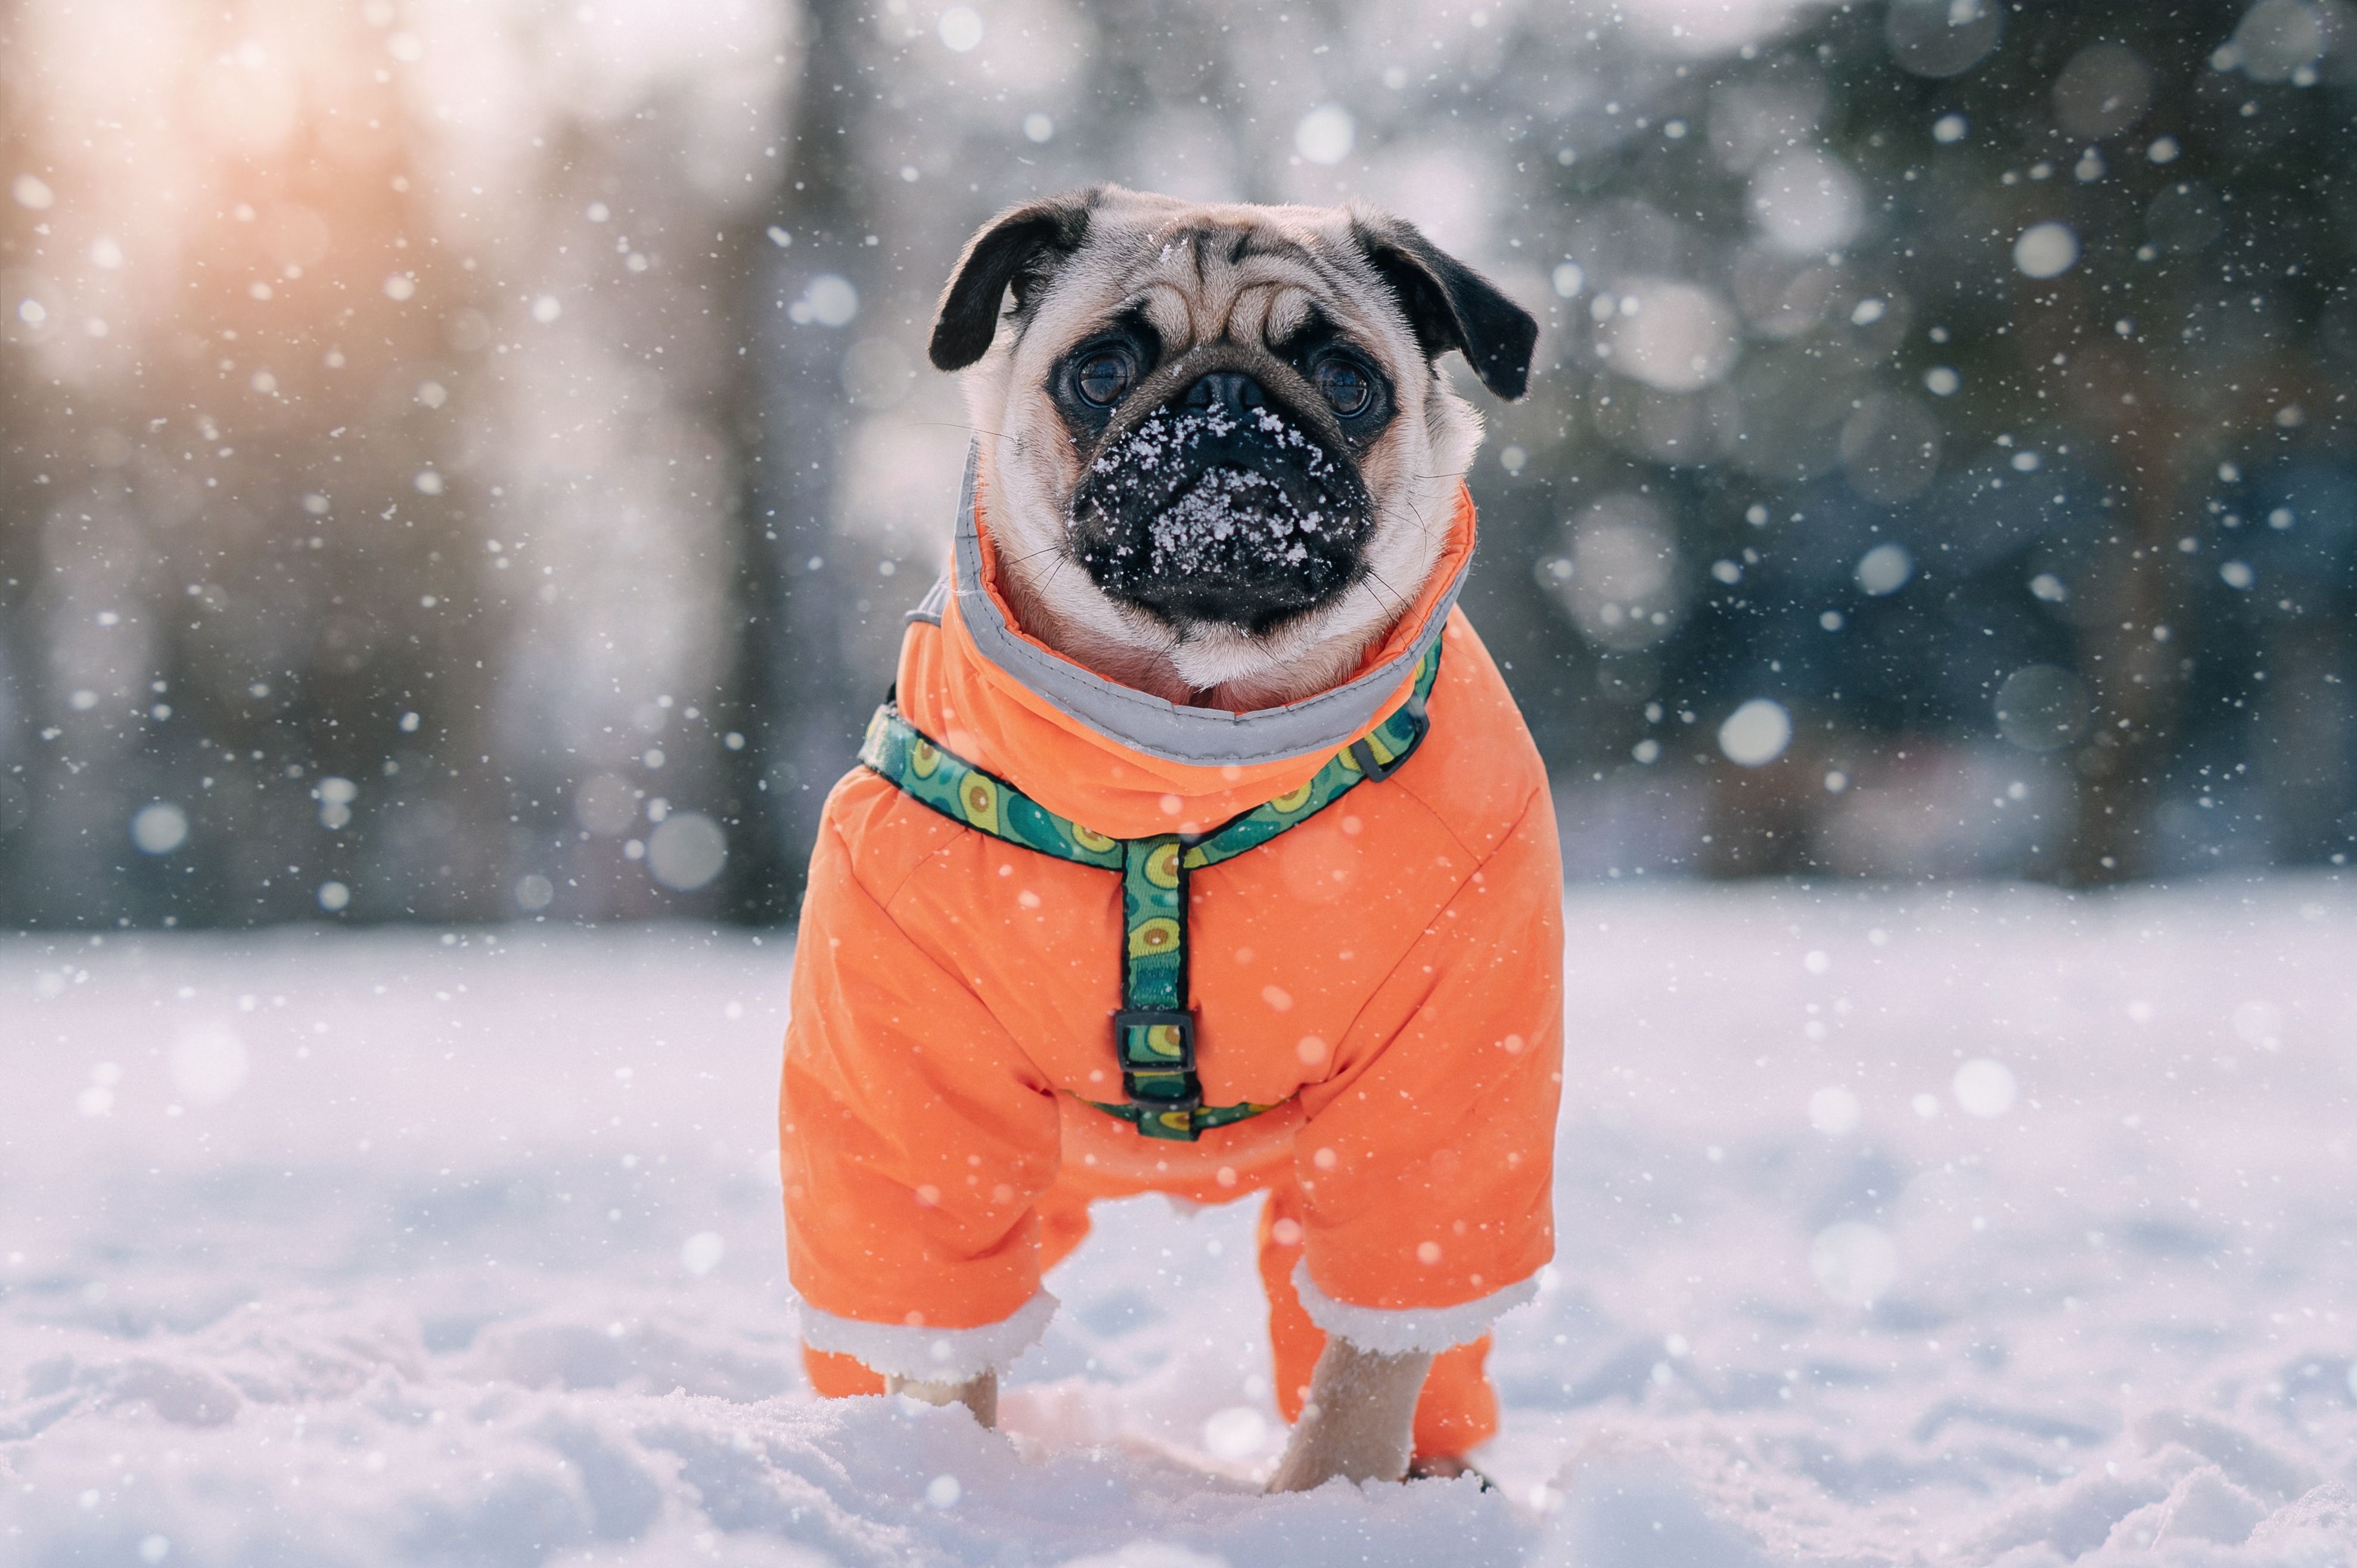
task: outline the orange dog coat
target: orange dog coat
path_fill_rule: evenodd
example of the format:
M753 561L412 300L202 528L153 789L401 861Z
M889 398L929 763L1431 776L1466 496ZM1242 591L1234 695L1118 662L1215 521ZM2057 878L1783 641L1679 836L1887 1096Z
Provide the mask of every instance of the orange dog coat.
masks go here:
M880 1391L880 1375L956 1381L1009 1364L1042 1333L1054 1306L1040 1276L1086 1233L1089 1199L1156 1190L1211 1203L1265 1190L1260 1268L1271 1297L1279 1404L1292 1419L1326 1332L1373 1351L1441 1351L1416 1419L1419 1453L1458 1453L1495 1430L1494 1403L1480 1370L1489 1323L1529 1295L1552 1252L1551 1151L1560 1086L1561 873L1541 761L1497 671L1454 602L1474 540L1473 507L1461 491L1448 548L1423 596L1343 686L1286 707L1238 714L1179 706L1104 682L1021 633L1005 609L979 506L963 505L952 580L937 621L913 617L899 662L900 710L922 734L1059 814L1114 839L1202 832L1293 789L1408 699L1416 661L1443 641L1426 739L1388 778L1362 782L1268 843L1189 878L1189 986L1204 1103L1276 1107L1187 1143L1149 1140L1088 1103L1122 1098L1110 1017L1120 1004L1121 875L1020 848L951 820L865 768L847 775L827 800L798 939L781 1090L780 1131L790 1267L813 1381L823 1392Z

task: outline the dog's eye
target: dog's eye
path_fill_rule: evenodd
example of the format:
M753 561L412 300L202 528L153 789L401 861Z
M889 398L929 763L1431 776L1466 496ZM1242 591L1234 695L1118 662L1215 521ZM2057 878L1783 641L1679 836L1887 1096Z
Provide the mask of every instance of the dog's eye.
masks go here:
M1079 365L1075 373L1075 384L1082 398L1091 405L1099 408L1110 408L1120 402L1131 387L1135 373L1135 362L1125 351L1108 349L1092 353Z
M1373 384L1371 377L1358 366L1346 360L1329 359L1319 363L1316 371L1317 388L1338 414L1347 418L1364 412L1373 399Z

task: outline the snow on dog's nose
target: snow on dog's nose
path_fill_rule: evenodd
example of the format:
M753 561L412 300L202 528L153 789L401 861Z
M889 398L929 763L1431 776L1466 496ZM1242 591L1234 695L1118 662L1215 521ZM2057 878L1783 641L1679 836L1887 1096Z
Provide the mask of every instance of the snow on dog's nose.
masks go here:
M1072 499L1075 555L1102 590L1173 622L1222 622L1258 633L1340 594L1358 579L1373 508L1353 464L1341 457L1320 431L1244 371L1214 370L1201 375L1102 449Z

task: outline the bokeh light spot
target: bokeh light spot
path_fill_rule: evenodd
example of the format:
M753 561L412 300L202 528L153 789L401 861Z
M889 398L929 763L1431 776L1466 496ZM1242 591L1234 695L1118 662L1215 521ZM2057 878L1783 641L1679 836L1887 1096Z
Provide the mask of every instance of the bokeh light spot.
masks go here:
M2014 261L2020 273L2039 281L2061 275L2076 264L2080 254L2080 242L2074 230L2061 221L2046 221L2033 225L2022 232L2014 245Z
M176 851L185 843L188 834L188 820L181 808L170 802L155 802L141 809L132 819L131 832L135 845L144 854L161 856Z
M1762 767L1779 758L1789 746L1794 730L1789 711L1781 704L1769 698L1754 698L1739 705L1719 728L1717 739L1721 750L1731 761L1747 768Z
M1308 162L1322 165L1337 165L1351 154L1355 143L1356 123L1348 110L1338 104L1328 103L1310 110L1297 123L1295 133L1296 150Z

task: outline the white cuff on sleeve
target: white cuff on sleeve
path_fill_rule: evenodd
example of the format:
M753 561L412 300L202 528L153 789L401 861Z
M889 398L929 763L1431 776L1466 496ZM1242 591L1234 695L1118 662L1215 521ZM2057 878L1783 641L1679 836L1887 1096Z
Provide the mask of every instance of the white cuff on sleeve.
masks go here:
M1361 1349L1384 1355L1443 1351L1481 1337L1499 1316L1534 1299L1537 1291L1536 1275L1468 1303L1448 1307L1395 1309L1373 1308L1340 1303L1324 1294L1311 1282L1305 1260L1297 1264L1291 1278L1305 1311L1316 1326L1329 1335L1338 1336Z
M1040 1339L1060 1302L1042 1289L1014 1313L1001 1322L965 1328L873 1323L839 1316L803 1302L798 1307L802 1334L806 1343L819 1350L849 1355L879 1374L920 1381L963 1382L988 1371L1003 1371Z

